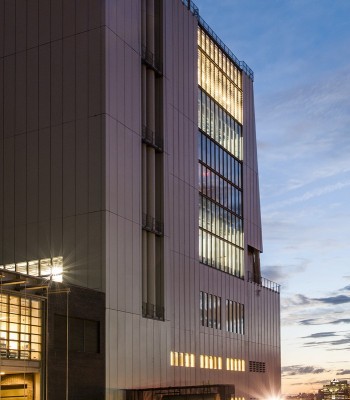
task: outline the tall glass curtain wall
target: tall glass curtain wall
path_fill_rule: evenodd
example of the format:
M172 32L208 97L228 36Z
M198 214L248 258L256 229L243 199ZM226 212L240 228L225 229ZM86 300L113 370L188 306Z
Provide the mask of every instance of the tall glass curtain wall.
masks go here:
M243 278L244 274L243 249L244 250L242 196L242 165L243 151L242 128L242 103L241 72L207 35L199 27L198 36L199 53L198 68L199 91L198 100L198 111L199 131L198 135L199 181L199 257L201 262L208 265L239 277Z

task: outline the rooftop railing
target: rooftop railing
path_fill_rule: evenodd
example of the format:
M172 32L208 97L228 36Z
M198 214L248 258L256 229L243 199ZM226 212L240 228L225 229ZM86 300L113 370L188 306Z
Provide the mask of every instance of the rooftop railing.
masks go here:
M227 55L236 65L250 77L253 82L254 80L254 73L250 67L243 61L240 61L233 53L223 42L206 22L199 14L199 10L192 0L182 0L182 2L192 13L198 20L200 27L206 31L206 32Z
M259 276L260 277L256 277L253 273L249 272L248 273L248 282L251 282L268 289L277 293L280 293L280 285L266 278Z
M182 0L182 3L190 10L193 15L198 17L199 15L199 10L197 6L196 6L192 0Z

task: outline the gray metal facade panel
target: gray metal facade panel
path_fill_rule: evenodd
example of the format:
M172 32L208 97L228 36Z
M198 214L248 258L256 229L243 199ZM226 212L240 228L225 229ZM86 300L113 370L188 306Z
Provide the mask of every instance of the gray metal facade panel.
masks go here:
M4 92L3 96L4 116L4 137L13 137L15 130L15 112L16 108L15 103L15 67L16 63L14 54L4 57L4 70L3 74L4 78Z
M27 132L38 129L38 72L38 52L39 54L38 47L27 50L27 108L26 112L27 116Z
M244 204L245 242L258 250L262 251L261 217L260 214L260 203L257 156L257 147L255 125L253 83L249 77L244 73L242 73L243 79L243 126L244 148L243 181L244 193L243 198Z
M67 275L84 285L101 286L101 236L102 216L98 215L97 222L91 220L87 227L94 235L89 239L93 243L85 257L94 259L94 265L89 267L89 283L81 265L83 261L76 259L76 253L83 254L71 244L79 243L76 233L76 219L89 211L100 211L103 198L101 180L103 153L103 122L97 115L102 113L104 76L101 59L103 52L99 51L104 34L100 27L103 23L103 1L76 2L81 15L75 13L76 1L26 1L15 2L1 1L1 17L7 22L1 29L4 47L0 54L5 87L1 86L5 107L4 121L1 125L1 138L6 158L1 160L1 167L6 180L0 184L2 192L8 192L7 203L0 205L6 220L1 220L1 238L6 231L0 263L9 263L55 256L64 253L73 272ZM88 32L76 38L77 27ZM93 118L88 120L88 103ZM93 189L93 193L87 191L89 187ZM91 55L87 57L89 46ZM98 150L97 155L91 147Z
M6 56L15 53L15 38L16 26L15 22L16 18L16 6L15 2L8 1L4 1L3 9L5 10L3 14L4 18L3 25L4 23L4 56Z
M5 27L5 3L6 2L2 1L0 3L0 58L1 60L3 56L4 58L4 45Z
M89 114L89 72L90 68L89 63L89 54L90 50L89 45L89 32L83 32L75 36L76 46L75 60L76 70L76 79L75 83L76 87L76 120L84 119L88 118Z
M17 20L16 29L16 36L15 34L16 42L16 50L19 51L25 51L26 49L26 34L27 22L26 17L27 7L26 0L19 0L16 5L16 22Z
M63 86L63 97L62 101L63 107L63 122L69 122L74 121L75 117L75 99L76 95L75 88L75 82L76 78L75 69L75 57L76 47L75 36L68 36L63 39L62 64Z
M16 55L16 86L15 90L16 102L15 119L15 133L18 134L24 133L26 130L26 75L27 71L26 66L26 56L25 51Z
M51 16L60 22L62 21L63 30L62 31L63 37L73 36L76 32L76 17L80 18L76 13L76 7L75 1L67 0L62 0L62 16L60 13L56 16ZM88 13L88 6L87 6L89 2L85 2L84 8L80 10L82 16L83 15Z
M27 2L27 49L33 48L38 46L38 33L39 29L38 12L38 6L39 8L38 0L32 0L34 1Z
M85 172L89 170L89 158L88 154L89 148L89 138L87 134L89 130L89 120L84 118L76 121L76 132L75 139L77 148L80 150L76 155L76 190L75 199L76 211L78 215L87 214L89 209L89 178L87 173Z
M88 85L89 97L89 117L95 116L104 113L105 91L104 65L103 60L104 51L105 29L103 28L97 28L88 31L88 45L89 57L88 62L89 70L88 74L89 78Z
M39 46L47 43L50 42L50 4L51 3L46 0L39 0L38 5L39 32L38 30L39 36ZM17 25L21 22L17 20L16 20L16 25Z

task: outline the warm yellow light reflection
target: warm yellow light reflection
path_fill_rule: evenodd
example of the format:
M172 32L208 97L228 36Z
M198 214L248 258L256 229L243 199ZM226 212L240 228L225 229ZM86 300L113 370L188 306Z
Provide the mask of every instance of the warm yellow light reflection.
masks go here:
M190 353L186 353L170 351L170 365L172 366L187 367L191 367L191 368L195 367L195 355Z
M243 111L242 102L242 80L241 71L209 37L204 31L198 28L198 82L201 87L238 121L242 124L242 115Z
M15 264L14 263L10 264L0 265L0 269L5 269L9 271L13 271L28 275L46 277L50 278L54 281L58 282L62 282L63 270L63 256L49 258L38 260L33 260L29 261L19 262Z
M231 371L235 371L244 372L245 370L245 360L242 359L228 358L226 360L226 370Z
M0 350L2 359L37 360L41 360L41 343L42 339L41 316L41 302L13 295L3 294L0 297L1 318L0 325Z
M221 370L222 368L222 357L213 356L209 355L200 355L200 368L209 369L216 369Z

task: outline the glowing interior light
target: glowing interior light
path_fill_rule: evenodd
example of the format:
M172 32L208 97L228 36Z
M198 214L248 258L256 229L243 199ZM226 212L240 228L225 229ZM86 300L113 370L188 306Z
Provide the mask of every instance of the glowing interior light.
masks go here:
M184 361L185 365L185 367L190 367L190 358L188 353L185 353Z
M195 367L195 355L190 353L175 352L171 351L170 354L170 364L171 366L182 367Z
M52 279L57 282L62 282L63 266L62 264L57 264L52 266Z
M53 281L62 282L63 268L63 256L49 258L38 260L33 260L9 264L1 265L0 269L4 269L9 271L13 271L28 275L35 276L40 276L50 278L52 277Z
M190 365L191 367L195 367L195 356L194 354L190 354L190 361L191 359Z
M220 357L218 357L218 369L221 370L222 368L222 358Z

